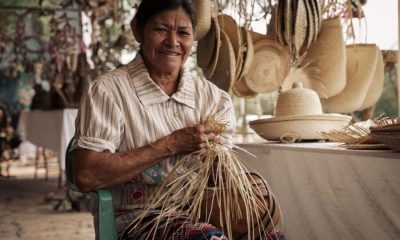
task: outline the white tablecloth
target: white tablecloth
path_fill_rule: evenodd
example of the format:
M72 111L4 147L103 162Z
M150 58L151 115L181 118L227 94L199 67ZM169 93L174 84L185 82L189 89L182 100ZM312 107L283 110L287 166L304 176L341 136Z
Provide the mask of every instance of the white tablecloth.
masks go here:
M59 160L61 169L65 170L65 165L64 161L66 148L75 131L75 126L74 124L77 113L77 109L65 109L61 110L43 111L38 110L32 111L21 111L17 132L21 135L22 139L34 143L35 145L51 149L59 153Z
M283 227L288 239L303 240L335 240L339 239L364 240L371 240L382 239L389 240L400 239L400 154L389 150L380 151L352 150L342 149L331 143L272 144L262 143L264 144L237 144L253 154L258 158L250 157L239 150L240 156L248 162L252 168L264 176L268 181L279 201L283 212Z

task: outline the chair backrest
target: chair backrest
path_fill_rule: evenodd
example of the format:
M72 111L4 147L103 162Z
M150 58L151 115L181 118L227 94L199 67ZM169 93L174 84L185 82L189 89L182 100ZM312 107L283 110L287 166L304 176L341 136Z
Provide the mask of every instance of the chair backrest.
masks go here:
M73 169L73 160L72 147L74 142L74 138L72 138L69 143L67 147L65 158L65 164L66 178L68 183L71 187L74 190L79 191L79 190L75 184L74 180Z

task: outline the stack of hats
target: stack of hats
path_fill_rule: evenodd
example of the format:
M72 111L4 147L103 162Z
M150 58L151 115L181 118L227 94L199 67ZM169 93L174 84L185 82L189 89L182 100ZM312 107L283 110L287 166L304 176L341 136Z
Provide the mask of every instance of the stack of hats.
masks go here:
M237 95L241 97L255 97L259 93L266 93L278 90L289 71L292 59L289 50L284 45L273 39L269 38L265 35L252 32L243 27L238 26L234 19L230 16L225 14L221 14L216 17L211 17L211 26L206 36L198 41L197 52L197 61L198 65L203 71L206 78L215 84L220 88L228 92L231 90Z
M326 138L320 133L336 129L340 129L344 126L348 125L351 120L350 116L338 114L324 114L323 112L318 94L313 90L304 88L300 82L295 82L292 89L286 91L279 95L275 112L275 117L266 119L261 119L250 122L250 127L255 130L256 133L267 140L279 140L283 142L289 141L291 142L303 140L321 140Z
M385 118L377 122L377 127L371 127L371 131L370 133L374 139L375 139L383 143L388 147L393 150L398 151L400 151L400 118L393 119L389 119Z

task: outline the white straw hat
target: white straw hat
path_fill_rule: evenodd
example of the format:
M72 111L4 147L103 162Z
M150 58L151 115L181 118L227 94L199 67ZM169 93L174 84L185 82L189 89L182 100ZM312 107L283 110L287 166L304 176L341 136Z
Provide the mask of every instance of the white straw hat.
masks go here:
M314 140L327 139L319 133L321 132L325 132L341 128L349 123L352 117L339 114L324 114L322 111L318 95L316 92L310 89L304 89L301 83L297 82L293 84L293 88L279 95L276 108L276 116L271 118L252 121L250 123L250 127L255 130L256 133L265 139L270 140L279 140L284 141L284 139L288 138L292 140Z

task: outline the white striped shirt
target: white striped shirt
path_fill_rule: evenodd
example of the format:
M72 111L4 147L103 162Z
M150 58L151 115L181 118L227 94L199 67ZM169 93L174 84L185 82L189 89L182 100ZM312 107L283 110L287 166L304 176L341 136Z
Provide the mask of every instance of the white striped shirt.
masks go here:
M155 82L151 79L139 52L134 60L127 65L107 73L90 83L86 95L83 96L76 121L75 148L83 148L98 151L120 152L132 150L149 144L179 129L196 125L209 115L228 123L228 132L222 135L222 140L227 146L232 146L232 134L235 124L234 110L230 96L207 80L194 75L187 71L183 70L178 89L171 97L164 93ZM162 180L166 173L170 172L175 162L182 156L175 156L164 160L147 169L134 181L112 188L115 208L124 209L138 206L144 204L147 198L154 190L154 185Z

